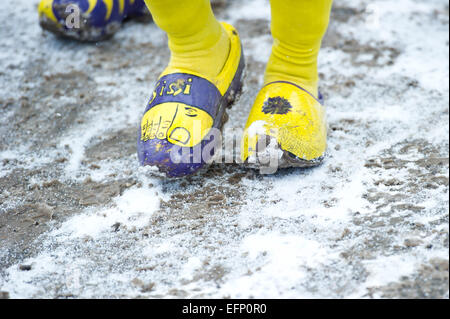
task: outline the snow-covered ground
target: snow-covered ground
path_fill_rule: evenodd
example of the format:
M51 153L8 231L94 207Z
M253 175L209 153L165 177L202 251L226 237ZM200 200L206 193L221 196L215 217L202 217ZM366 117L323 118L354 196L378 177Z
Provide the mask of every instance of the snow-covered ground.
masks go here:
M325 95L329 122L329 156L321 167L308 170L290 169L268 176L235 164L217 165L191 178L169 181L153 170L138 167L135 147L139 121L155 80L169 58L164 35L155 25L129 22L111 41L90 45L58 39L40 30L36 15L37 0L19 0L2 3L0 37L0 292L0 296L27 298L91 298L111 297L182 298L186 297L325 298L448 298L449 132L449 12L447 0L336 0L329 30L320 57L321 89ZM248 64L243 96L232 110L224 131L241 130L262 81L264 66L270 52L268 0L235 1L216 8L219 18L234 24L241 33Z

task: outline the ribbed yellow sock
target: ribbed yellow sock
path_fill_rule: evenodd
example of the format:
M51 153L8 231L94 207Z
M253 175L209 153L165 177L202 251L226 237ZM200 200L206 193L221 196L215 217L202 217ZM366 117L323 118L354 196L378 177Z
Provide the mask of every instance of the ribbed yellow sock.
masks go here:
M272 34L274 38L274 43L271 56L266 71L265 80L265 84L276 81L289 81L301 86L309 91L316 96L318 95L318 81L317 60L323 37L327 29L332 5L332 0L270 0L272 8Z
M223 67L227 59L230 48L230 41L223 27L217 20L212 12L210 0L145 0L146 4L150 11L156 24L167 33L169 40L169 45L171 52L169 67L182 68L199 73L211 78L219 74Z

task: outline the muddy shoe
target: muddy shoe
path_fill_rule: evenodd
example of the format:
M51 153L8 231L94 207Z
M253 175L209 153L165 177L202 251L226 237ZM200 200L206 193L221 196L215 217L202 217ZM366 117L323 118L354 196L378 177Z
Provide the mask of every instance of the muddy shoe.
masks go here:
M244 57L238 33L231 25L223 24L230 40L230 52L223 68L219 75L214 78L207 79L203 76L187 70L169 68L165 70L158 81L152 97L145 111L141 124L140 136L138 142L138 154L141 165L148 165L157 167L171 177L179 177L193 174L208 164L214 156L214 151L222 147L220 132L226 119L226 108L231 106L241 91L244 66Z
M42 28L61 36L71 38L82 41L87 41L91 42L100 41L108 38L118 31L125 19L133 17L138 18L151 17L147 9L143 0L41 0L38 10L40 24Z
M321 98L317 99L311 94L302 88L294 84L286 82L274 82L265 86L258 95L249 116L243 137L241 155L242 161L250 166L260 168L266 165L276 165L276 168L297 167L309 167L318 165L323 161L327 146L327 130L325 109L321 102Z

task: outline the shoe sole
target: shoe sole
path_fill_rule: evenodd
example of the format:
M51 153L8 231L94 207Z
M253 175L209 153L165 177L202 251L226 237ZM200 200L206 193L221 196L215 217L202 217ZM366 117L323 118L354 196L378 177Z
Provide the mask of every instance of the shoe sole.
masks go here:
M242 93L243 89L244 78L245 62L244 54L242 52L238 69L234 78L229 88L223 97L220 103L218 115L215 120L219 119L218 123L212 126L222 131L224 126L229 120L229 116L226 110L231 110L234 105L239 99Z

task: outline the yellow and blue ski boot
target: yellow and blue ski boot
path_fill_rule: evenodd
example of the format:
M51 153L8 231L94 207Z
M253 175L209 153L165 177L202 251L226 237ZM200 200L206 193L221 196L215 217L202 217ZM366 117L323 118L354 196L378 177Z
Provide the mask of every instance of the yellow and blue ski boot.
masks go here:
M267 152L272 152L277 161L277 168L298 167L309 167L316 166L322 163L327 149L327 126L325 109L321 95L317 98L305 89L291 82L280 81L269 83L260 91L252 108L246 125L241 146L241 158L244 163L254 167L259 168L267 164Z
M138 155L141 166L156 166L169 177L180 177L193 174L208 164L214 156L214 151L222 147L222 139L219 133L227 119L226 108L232 105L241 91L244 66L245 66L244 57L239 36L236 30L230 25L222 23L230 42L230 50L223 68L217 76L213 77L193 72L187 69L169 66L160 77L142 118L138 144Z
M95 42L107 39L117 32L126 18L138 17L142 18L151 16L143 0L41 0L38 8L40 24L42 28L51 32L57 35L82 41Z

